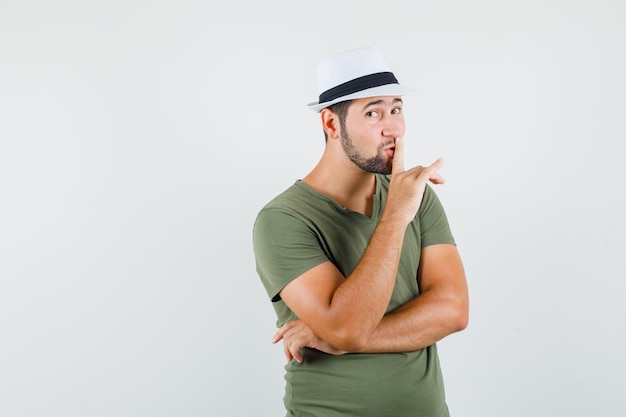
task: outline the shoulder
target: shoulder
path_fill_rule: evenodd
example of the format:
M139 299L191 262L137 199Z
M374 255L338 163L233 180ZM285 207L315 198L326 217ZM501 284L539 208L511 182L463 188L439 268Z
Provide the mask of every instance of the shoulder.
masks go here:
M313 201L318 197L307 188L301 181L297 181L291 186L268 202L258 213L254 223L254 235L261 234L267 237L275 237L275 232L280 231L282 236L287 233L294 234L297 230L306 229L304 230L312 229L312 225L318 217L323 205L317 204Z
M254 224L255 233L261 224L265 225L283 217L293 217L293 214L297 213L297 208L301 199L299 188L297 182L273 198L261 208L256 217Z
M431 185L427 184L426 185L422 199L422 203L420 207L420 211L427 210L437 209L438 210L443 210L442 204L439 198Z
M256 218L268 216L291 217L296 218L305 223L314 223L326 220L336 214L338 210L337 204L331 199L315 190L301 181L296 181L293 185L267 203L260 211Z
M287 207L298 203L298 202L302 197L303 188L299 185L299 181L296 182L265 204L261 211L268 209L274 209L278 208Z

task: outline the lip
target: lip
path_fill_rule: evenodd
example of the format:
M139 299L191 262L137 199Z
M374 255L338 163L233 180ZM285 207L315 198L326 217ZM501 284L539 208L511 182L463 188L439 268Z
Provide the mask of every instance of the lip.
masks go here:
M389 155L393 157L395 153L395 147L388 147L390 148L385 148L384 151Z

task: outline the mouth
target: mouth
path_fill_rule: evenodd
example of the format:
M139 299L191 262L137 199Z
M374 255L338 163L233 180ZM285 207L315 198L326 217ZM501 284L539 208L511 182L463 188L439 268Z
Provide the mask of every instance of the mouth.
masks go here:
M382 145L383 151L383 152L387 154L388 156L393 157L395 153L395 148L396 148L395 144L395 140L393 141L388 141Z

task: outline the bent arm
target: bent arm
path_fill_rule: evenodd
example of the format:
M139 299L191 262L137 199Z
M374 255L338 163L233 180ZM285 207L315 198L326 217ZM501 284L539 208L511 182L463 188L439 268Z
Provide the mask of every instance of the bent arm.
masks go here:
M407 225L414 217L421 203L427 181L438 183L443 182L437 171L443 162L439 160L428 167L416 167L404 172L401 160L394 157L394 170L390 184L386 207L365 251L363 256L353 272L346 279L331 262L325 262L311 269L289 283L280 291L280 296L290 309L317 335L326 342L340 350L357 351L364 348L365 344L384 316L394 288ZM402 145L397 141L396 151L402 150Z
M290 309L320 338L339 350L354 351L363 349L365 344L384 316L394 288L406 227L414 218L420 206L427 182L442 183L443 179L437 172L443 162L439 160L427 167L418 166L405 171L403 163L404 145L402 138L397 138L389 190L385 209L379 222L359 263L350 275L344 278L338 269L330 262L325 262L309 270L286 285L280 292L280 296Z
M424 348L455 332L465 329L468 323L469 311L469 297L464 268L456 246L449 244L426 246L422 251L418 276L421 294L412 300L384 316L359 352L395 352L412 351Z
M285 286L280 293L281 298L298 317L318 336L333 346L343 350L358 350L364 347L364 343L382 319L384 315L393 291L406 226L398 222L382 219L371 239L365 254L353 272L346 279L331 262L325 262L309 270Z
M456 246L446 244L430 246L423 249L418 276L422 293L412 300L384 316L361 348L347 351L365 353L405 352L418 350L429 346L452 333L463 330L467 326L469 313L469 300L464 268ZM282 339L285 353L288 360L295 357L299 361L303 360L299 348L310 347L332 354L346 354L326 339L317 334L302 321L296 320L286 323L271 340L275 343Z

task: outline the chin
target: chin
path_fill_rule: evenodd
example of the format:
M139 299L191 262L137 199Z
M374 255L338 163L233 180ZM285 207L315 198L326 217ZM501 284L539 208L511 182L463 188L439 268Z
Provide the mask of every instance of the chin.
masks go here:
M385 175L388 175L392 173L392 163L389 163L389 164L379 169L377 173Z
M390 165L389 167L378 167L371 169L369 169L366 171L372 173L377 174L388 175L392 173L392 169Z

